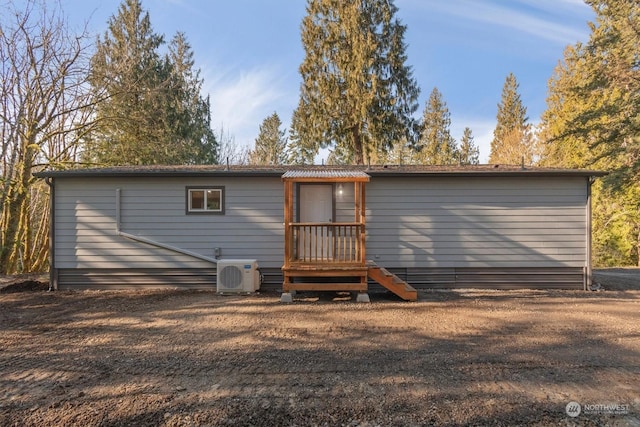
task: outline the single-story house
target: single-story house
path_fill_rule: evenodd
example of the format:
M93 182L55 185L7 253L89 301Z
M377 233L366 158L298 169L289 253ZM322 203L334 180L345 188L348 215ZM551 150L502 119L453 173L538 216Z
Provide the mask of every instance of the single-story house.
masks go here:
M591 184L602 172L586 170L531 168L496 165L438 167L430 166L298 166L258 167L222 166L141 166L45 171L34 174L45 179L51 188L51 284L56 289L82 289L148 287L216 288L218 265L236 262L261 272L263 288L291 290L322 289L364 291L375 282L383 282L409 284L415 288L547 288L588 289L591 278ZM236 281L233 274L223 280Z

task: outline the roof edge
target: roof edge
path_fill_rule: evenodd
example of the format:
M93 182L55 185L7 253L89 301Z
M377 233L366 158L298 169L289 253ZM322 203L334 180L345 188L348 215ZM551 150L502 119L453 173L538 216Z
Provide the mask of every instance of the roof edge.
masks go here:
M436 172L425 171L423 172L385 172L371 171L367 173L371 176L386 176L403 177L413 176L434 177L438 176L459 177L503 176L566 176L589 177L600 177L608 175L610 172L592 170L576 169L555 169L551 170L541 169L529 170L512 170L490 171L458 171Z
M83 177L228 177L280 177L292 171L309 171L312 175L324 171L334 171L353 172L374 177L409 177L413 176L434 177L438 176L461 177L502 176L571 176L600 177L605 176L609 172L595 170L527 167L503 165L434 166L409 165L405 166L394 165L356 166L352 165L340 166L296 166L292 165L274 166L232 166L211 165L207 166L127 166L104 168L96 168L57 170L45 170L33 173L36 178Z

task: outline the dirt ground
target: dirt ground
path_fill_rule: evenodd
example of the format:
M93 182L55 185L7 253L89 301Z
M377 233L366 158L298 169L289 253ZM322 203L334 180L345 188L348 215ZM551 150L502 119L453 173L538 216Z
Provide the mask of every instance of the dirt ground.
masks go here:
M0 426L265 426L560 425L640 425L640 271L636 269L610 269L594 275L601 291L420 291L418 303L407 303L387 294L371 294L372 303L355 303L349 294L299 294L293 304L280 304L279 295L221 296L206 291L118 291L46 292L46 284L31 276L5 281L0 293Z

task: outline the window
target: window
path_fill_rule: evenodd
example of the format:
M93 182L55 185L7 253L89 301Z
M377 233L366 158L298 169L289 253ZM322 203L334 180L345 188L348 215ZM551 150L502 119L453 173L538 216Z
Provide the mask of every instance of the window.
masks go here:
M190 214L198 213L209 214L224 214L224 187L187 187L187 213Z

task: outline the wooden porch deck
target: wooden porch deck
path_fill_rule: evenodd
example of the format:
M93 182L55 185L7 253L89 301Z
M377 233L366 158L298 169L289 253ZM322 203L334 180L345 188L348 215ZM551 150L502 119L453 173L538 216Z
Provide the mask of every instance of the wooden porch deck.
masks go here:
M368 276L368 267L356 264L350 265L342 265L330 263L324 263L305 264L299 263L283 267L284 278L283 287L283 292L300 291L350 291L367 292L368 288L367 278ZM315 280L320 278L323 279L337 279L330 281Z
M400 278L372 261L368 261L364 266L359 265L311 264L292 266L283 269L285 280L283 284L283 292L300 291L347 291L368 292L368 279L370 278L401 298L406 301L417 301L417 290ZM349 278L353 281L332 281L322 282L313 278ZM300 282L295 279L302 279Z
M365 183L369 181L369 176L365 172L332 170L320 171L309 171L301 170L288 172L283 175L284 191L285 256L283 268L283 293L294 291L355 291L363 293L368 292L368 278L373 279L405 300L417 300L417 291L396 276L372 262L366 260L366 224ZM333 222L334 218L327 222L308 222L300 221L300 214L296 215L295 201L300 202L295 196L294 189L301 184L312 183L353 184L353 222Z

